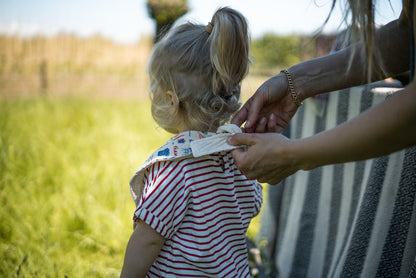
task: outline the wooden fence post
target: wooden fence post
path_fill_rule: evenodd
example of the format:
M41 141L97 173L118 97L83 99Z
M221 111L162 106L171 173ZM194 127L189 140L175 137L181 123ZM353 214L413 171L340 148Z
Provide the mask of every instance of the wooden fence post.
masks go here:
M43 59L40 65L40 69L39 73L40 79L40 88L42 96L47 94L48 86L48 74L47 63L46 59Z

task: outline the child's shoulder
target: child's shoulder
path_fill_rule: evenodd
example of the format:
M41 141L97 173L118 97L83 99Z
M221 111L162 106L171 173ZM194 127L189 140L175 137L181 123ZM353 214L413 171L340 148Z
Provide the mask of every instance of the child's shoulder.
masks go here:
M171 138L162 146L153 152L145 162L141 166L136 172L130 181L130 185L133 197L135 200L140 193L144 185L143 182L143 178L146 170L158 164L159 169L168 167L172 167L178 163L186 160L193 159L192 153L191 142L205 137L209 134L207 132L193 131L187 131L176 135Z

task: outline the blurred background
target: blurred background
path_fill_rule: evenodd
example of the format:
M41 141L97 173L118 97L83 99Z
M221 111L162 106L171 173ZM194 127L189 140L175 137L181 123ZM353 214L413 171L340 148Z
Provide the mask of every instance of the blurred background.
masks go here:
M248 19L252 36L252 54L254 61L251 73L255 75L262 74L270 75L277 72L276 69L328 53L338 30L342 28L340 6L336 7L330 20L321 34L317 37L313 37L324 22L330 11L331 1L322 0L275 1L271 0L245 1L159 0L150 1L142 0L90 0L86 1L76 0L68 2L48 0L2 0L0 6L0 95L35 95L39 94L126 97L138 98L147 94L147 78L145 74L145 65L156 33L161 27L186 20L195 21L206 25L217 7L230 6L242 12ZM401 9L401 0L393 0L390 5L385 2L376 17L378 23L383 24L397 17ZM258 84L254 82L245 92L249 94L254 92Z
M118 277L121 267L127 242L132 230L132 216L134 209L128 186L129 179L148 156L171 136L156 126L150 116L147 92L148 82L145 69L149 54L161 28L189 20L206 24L218 7L229 6L240 11L247 17L252 37L251 46L252 63L249 74L242 86L242 101L246 100L264 81L284 68L299 62L329 53L337 35L345 26L341 24L341 12L343 1L339 2L325 28L321 28L330 11L332 0L298 0L294 1L250 0L211 1L193 0L80 0L64 1L42 0L1 0L0 5L0 203L0 277ZM401 0L393 0L388 3L380 0L376 23L383 24L397 18L401 10ZM257 233L259 217L253 220L247 235L254 239Z

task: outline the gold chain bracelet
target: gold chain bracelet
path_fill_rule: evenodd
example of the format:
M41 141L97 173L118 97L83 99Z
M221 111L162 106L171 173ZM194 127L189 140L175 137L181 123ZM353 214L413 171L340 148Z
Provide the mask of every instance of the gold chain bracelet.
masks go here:
M302 106L302 104L299 99L297 94L296 93L294 89L294 87L292 79L290 72L286 69L281 70L286 76L288 83L289 90L291 95L294 102L298 107Z

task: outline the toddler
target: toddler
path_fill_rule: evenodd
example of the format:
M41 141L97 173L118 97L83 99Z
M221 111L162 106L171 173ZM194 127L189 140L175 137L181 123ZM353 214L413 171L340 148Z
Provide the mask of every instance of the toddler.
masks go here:
M225 143L229 134L241 131L236 125L224 125L239 108L240 84L248 71L249 57L249 38L246 19L238 12L230 8L221 8L215 12L210 23L206 26L188 23L173 28L154 46L148 66L150 78L151 109L153 117L159 126L176 135L151 155L130 181L131 191L137 208L134 214L135 228L127 246L121 277L250 277L245 234L252 218L258 214L262 203L262 188L257 182L247 179L236 167L230 151L233 147Z

